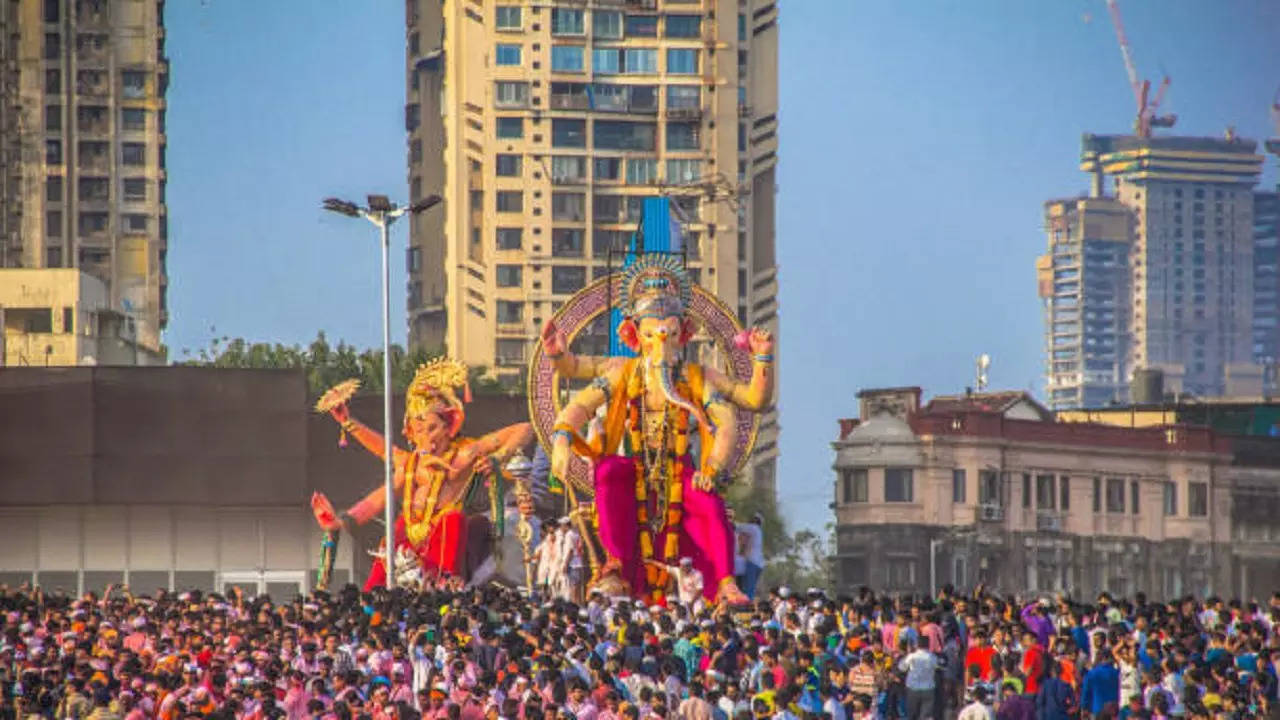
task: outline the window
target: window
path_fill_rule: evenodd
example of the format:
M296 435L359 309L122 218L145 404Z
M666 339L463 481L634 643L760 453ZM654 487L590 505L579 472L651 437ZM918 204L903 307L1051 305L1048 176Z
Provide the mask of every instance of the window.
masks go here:
M967 498L966 487L966 471L963 469L953 469L952 488L953 503L961 504L966 502Z
M1028 473L1024 473L1022 476L1022 506L1029 509L1032 505L1032 476Z
M1052 510L1055 506L1055 498L1054 475L1050 474L1041 474L1036 476L1036 508L1041 509Z
M505 265L501 264L496 266L495 275L495 280L498 287L520 287L522 280L522 267L519 265Z
M667 183L683 184L695 182L700 179L701 160L695 159L668 159L667 164L667 170L666 179Z
M1188 514L1193 517L1207 517L1209 501L1207 483L1199 482L1191 482L1187 484L1189 489L1188 498L1189 503L1188 510Z
M979 504L988 505L1001 506L1002 502L1000 488L1000 478L997 471L984 470L979 473Z
M1093 512L1098 513L1102 511L1101 479L1097 477L1093 477Z
M54 211L46 212L46 236L56 238L62 236L63 215L61 211Z
M595 230L593 234L593 257L599 259L607 258L610 251L616 252L624 252L629 242L630 233L625 231L611 230Z
M906 468L885 468L884 473L884 490L886 502L913 502L913 470Z
M518 155L508 154L498 154L496 157L496 175L506 177L515 177L521 175L522 157Z
M579 119L563 119L557 118L552 121L552 147L586 148L586 129L585 120Z
M498 250L520 250L522 243L522 228L500 227L496 229L496 246Z
M495 83L495 105L499 107L524 107L528 105L529 97L529 86L527 82L499 81Z
M139 214L127 214L123 216L124 228L127 232L146 232L148 229L149 219L147 215Z
M142 131L146 129L146 110L137 108L123 108L121 111L121 118L122 128L127 131Z
M521 65L521 56L522 46L517 44L498 44L496 47L495 57L497 66L517 66Z
M510 301L498 300L496 304L497 322L502 323L518 323L522 321L524 303L517 301Z
M667 52L667 74L697 74L699 70L699 51L695 49L689 49L669 48Z
M865 467L841 470L842 496L842 502L849 503L864 503L868 501L868 473Z
M1177 485L1173 482L1167 481L1163 483L1163 514L1166 516L1175 516L1178 514L1177 507Z
M623 54L622 50L615 48L593 48L592 53L592 69L594 73L601 74L619 74L622 70L622 60Z
M421 267L422 250L421 247L409 247L407 251L406 260L406 268L408 272L412 273L420 271Z
M595 181L616 181L620 179L622 163L621 158L611 157L597 157L593 159L594 175Z
M700 86L670 85L667 88L667 109L695 109L700 108L700 100L701 90Z
M63 161L62 156L62 144L60 140L46 140L45 145L45 162L49 165L61 165Z
M653 184L658 181L657 172L657 160L650 158L628 158L626 166L626 184ZM628 222L633 222L637 219L628 217Z
M596 120L594 124L593 145L595 149L645 151L655 150L656 127L654 123Z
M505 338L496 340L495 351L496 359L496 363L500 365L519 365L525 362L525 341L518 339L509 339Z
M78 230L80 235L94 235L102 233L106 231L109 220L108 212L86 212L79 215Z
M523 137L523 118L515 117L500 117L496 119L496 136L500 139L519 139Z
M497 212L522 212L523 208L523 192L519 191L497 191L495 200Z
M586 182L586 158L581 156L553 156L551 166L552 179L553 183L575 183Z
M147 194L147 181L143 178L125 178L123 181L123 196L126 201L145 201Z
M145 152L146 148L145 144L139 143L122 143L122 164L128 166L140 166L145 164Z
M60 4L61 0L44 0L43 7L43 21L46 23L56 23L60 22Z
M1059 486L1059 496L1060 498L1059 509L1066 511L1070 509L1069 476L1061 476L1058 478Z
M49 132L59 132L62 128L62 105L50 105L45 107L45 129Z
M696 150L700 148L699 136L701 127L699 123L669 122L666 126L666 150Z
M63 248L59 245L53 246L46 246L46 262L45 267L50 268L57 268L62 267L63 258L62 253Z
M46 94L55 95L61 93L61 74L59 70L55 69L46 70L45 79L45 86Z
M61 202L63 198L63 178L60 176L49 176L46 180L46 191L45 195L46 201L52 203Z
M584 35L584 11L579 9L552 8L551 13L551 35Z
M654 74L658 73L657 60L657 49L630 48L623 51L623 65L622 72L629 74Z
M916 578L916 560L893 558L887 561L888 569L888 587L893 588L910 588L915 586Z
M520 30L522 26L521 8L517 6L497 6L495 9L495 27L499 30Z
M665 36L669 38L699 38L702 17L697 15L667 15L665 19Z
M551 70L559 72L582 72L584 68L584 50L583 46L567 45L557 45L552 47L551 56Z
M1140 513L1140 482L1135 480L1130 483L1131 493L1130 499L1131 503L1131 513L1136 515Z
M562 220L580 222L585 219L585 194L578 192L552 192L552 215L554 220Z
M594 10L592 17L593 28L592 33L594 38L601 39L621 39L623 35L623 17L620 11Z
M746 15L742 13L738 13L738 38L740 43L747 42L747 26Z
M552 234L552 256L562 258L581 258L584 254L584 232L578 229L555 228Z
M122 87L122 94L125 99L138 99L146 97L146 73L139 71L124 71L121 73Z
M109 182L107 178L87 177L82 176L79 180L78 185L78 193L81 199L88 201L104 201L109 199Z
M1105 497L1106 505L1106 511L1109 513L1123 513L1125 505L1125 490L1123 478L1107 478L1106 483L1106 493Z
M552 292L559 294L571 294L582 288L586 281L586 268L579 266L558 266L552 268Z
M657 37L658 33L658 17L655 15L627 15L625 21L625 32L627 37Z

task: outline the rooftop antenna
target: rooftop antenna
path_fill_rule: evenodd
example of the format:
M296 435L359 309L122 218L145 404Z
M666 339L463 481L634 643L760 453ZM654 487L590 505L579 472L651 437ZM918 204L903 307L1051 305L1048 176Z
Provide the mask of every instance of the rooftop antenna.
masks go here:
M976 365L977 366L976 383L977 392L981 393L986 390L988 383L988 371L991 364L991 359L988 354L984 353L978 357Z

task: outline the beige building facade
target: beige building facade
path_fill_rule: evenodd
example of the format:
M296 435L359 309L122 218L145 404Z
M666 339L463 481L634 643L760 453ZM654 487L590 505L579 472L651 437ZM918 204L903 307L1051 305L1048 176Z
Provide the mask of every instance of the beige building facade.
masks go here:
M0 269L0 316L3 320L3 351L0 355L3 366L161 365L166 361L162 354L143 344L137 336L138 327L131 317L113 308L106 285L96 277L74 269Z
M1270 592L1280 580L1280 553L1266 540L1280 535L1280 438L1223 436L1206 427L1173 425L1133 428L1058 422L1025 393L993 393L937 398L921 406L919 387L860 392L860 419L841 421L841 433L834 445L838 583L847 590L863 585L900 591L922 591L948 583L968 588L979 582L1005 591L1070 592L1080 595L1144 591L1157 598L1218 592L1246 597Z
M407 7L407 126L411 201L438 193L445 202L412 219L407 263L410 343L420 347L443 348L471 365L488 367L500 379L519 384L541 327L574 292L620 264L646 197L667 195L683 217L688 265L694 276L737 313L744 324L778 327L775 213L778 112L778 6L768 0L444 0L409 0ZM762 425L753 480L771 486L778 425L775 412Z
M5 177L0 188L0 266L35 271L70 269L97 278L105 290L107 308L128 318L139 343L149 357L163 352L160 335L167 321L167 212L165 200L165 98L169 69L164 47L163 2L88 0L20 0L4 4L5 41L0 42L0 137ZM50 287L67 285L62 279L31 283ZM102 309L96 306L75 310L79 314L98 314Z

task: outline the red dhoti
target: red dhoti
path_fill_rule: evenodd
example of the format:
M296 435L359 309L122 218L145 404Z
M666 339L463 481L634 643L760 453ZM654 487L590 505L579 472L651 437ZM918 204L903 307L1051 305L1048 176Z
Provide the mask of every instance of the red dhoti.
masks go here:
M462 511L443 512L437 520L426 542L415 547L409 543L405 532L403 515L397 518L394 531L395 548L410 548L418 558L425 572L461 576L467 547L466 518ZM365 593L376 587L383 587L386 583L386 568L383 558L376 558L364 587Z

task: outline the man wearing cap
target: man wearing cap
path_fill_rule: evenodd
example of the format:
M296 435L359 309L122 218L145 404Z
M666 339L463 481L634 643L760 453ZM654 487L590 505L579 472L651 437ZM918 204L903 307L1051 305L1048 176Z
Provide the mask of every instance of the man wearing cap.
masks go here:
M700 609L703 600L704 580L702 573L695 568L690 557L685 556L680 559L678 567L673 569L677 580L677 595L682 604L696 612Z

